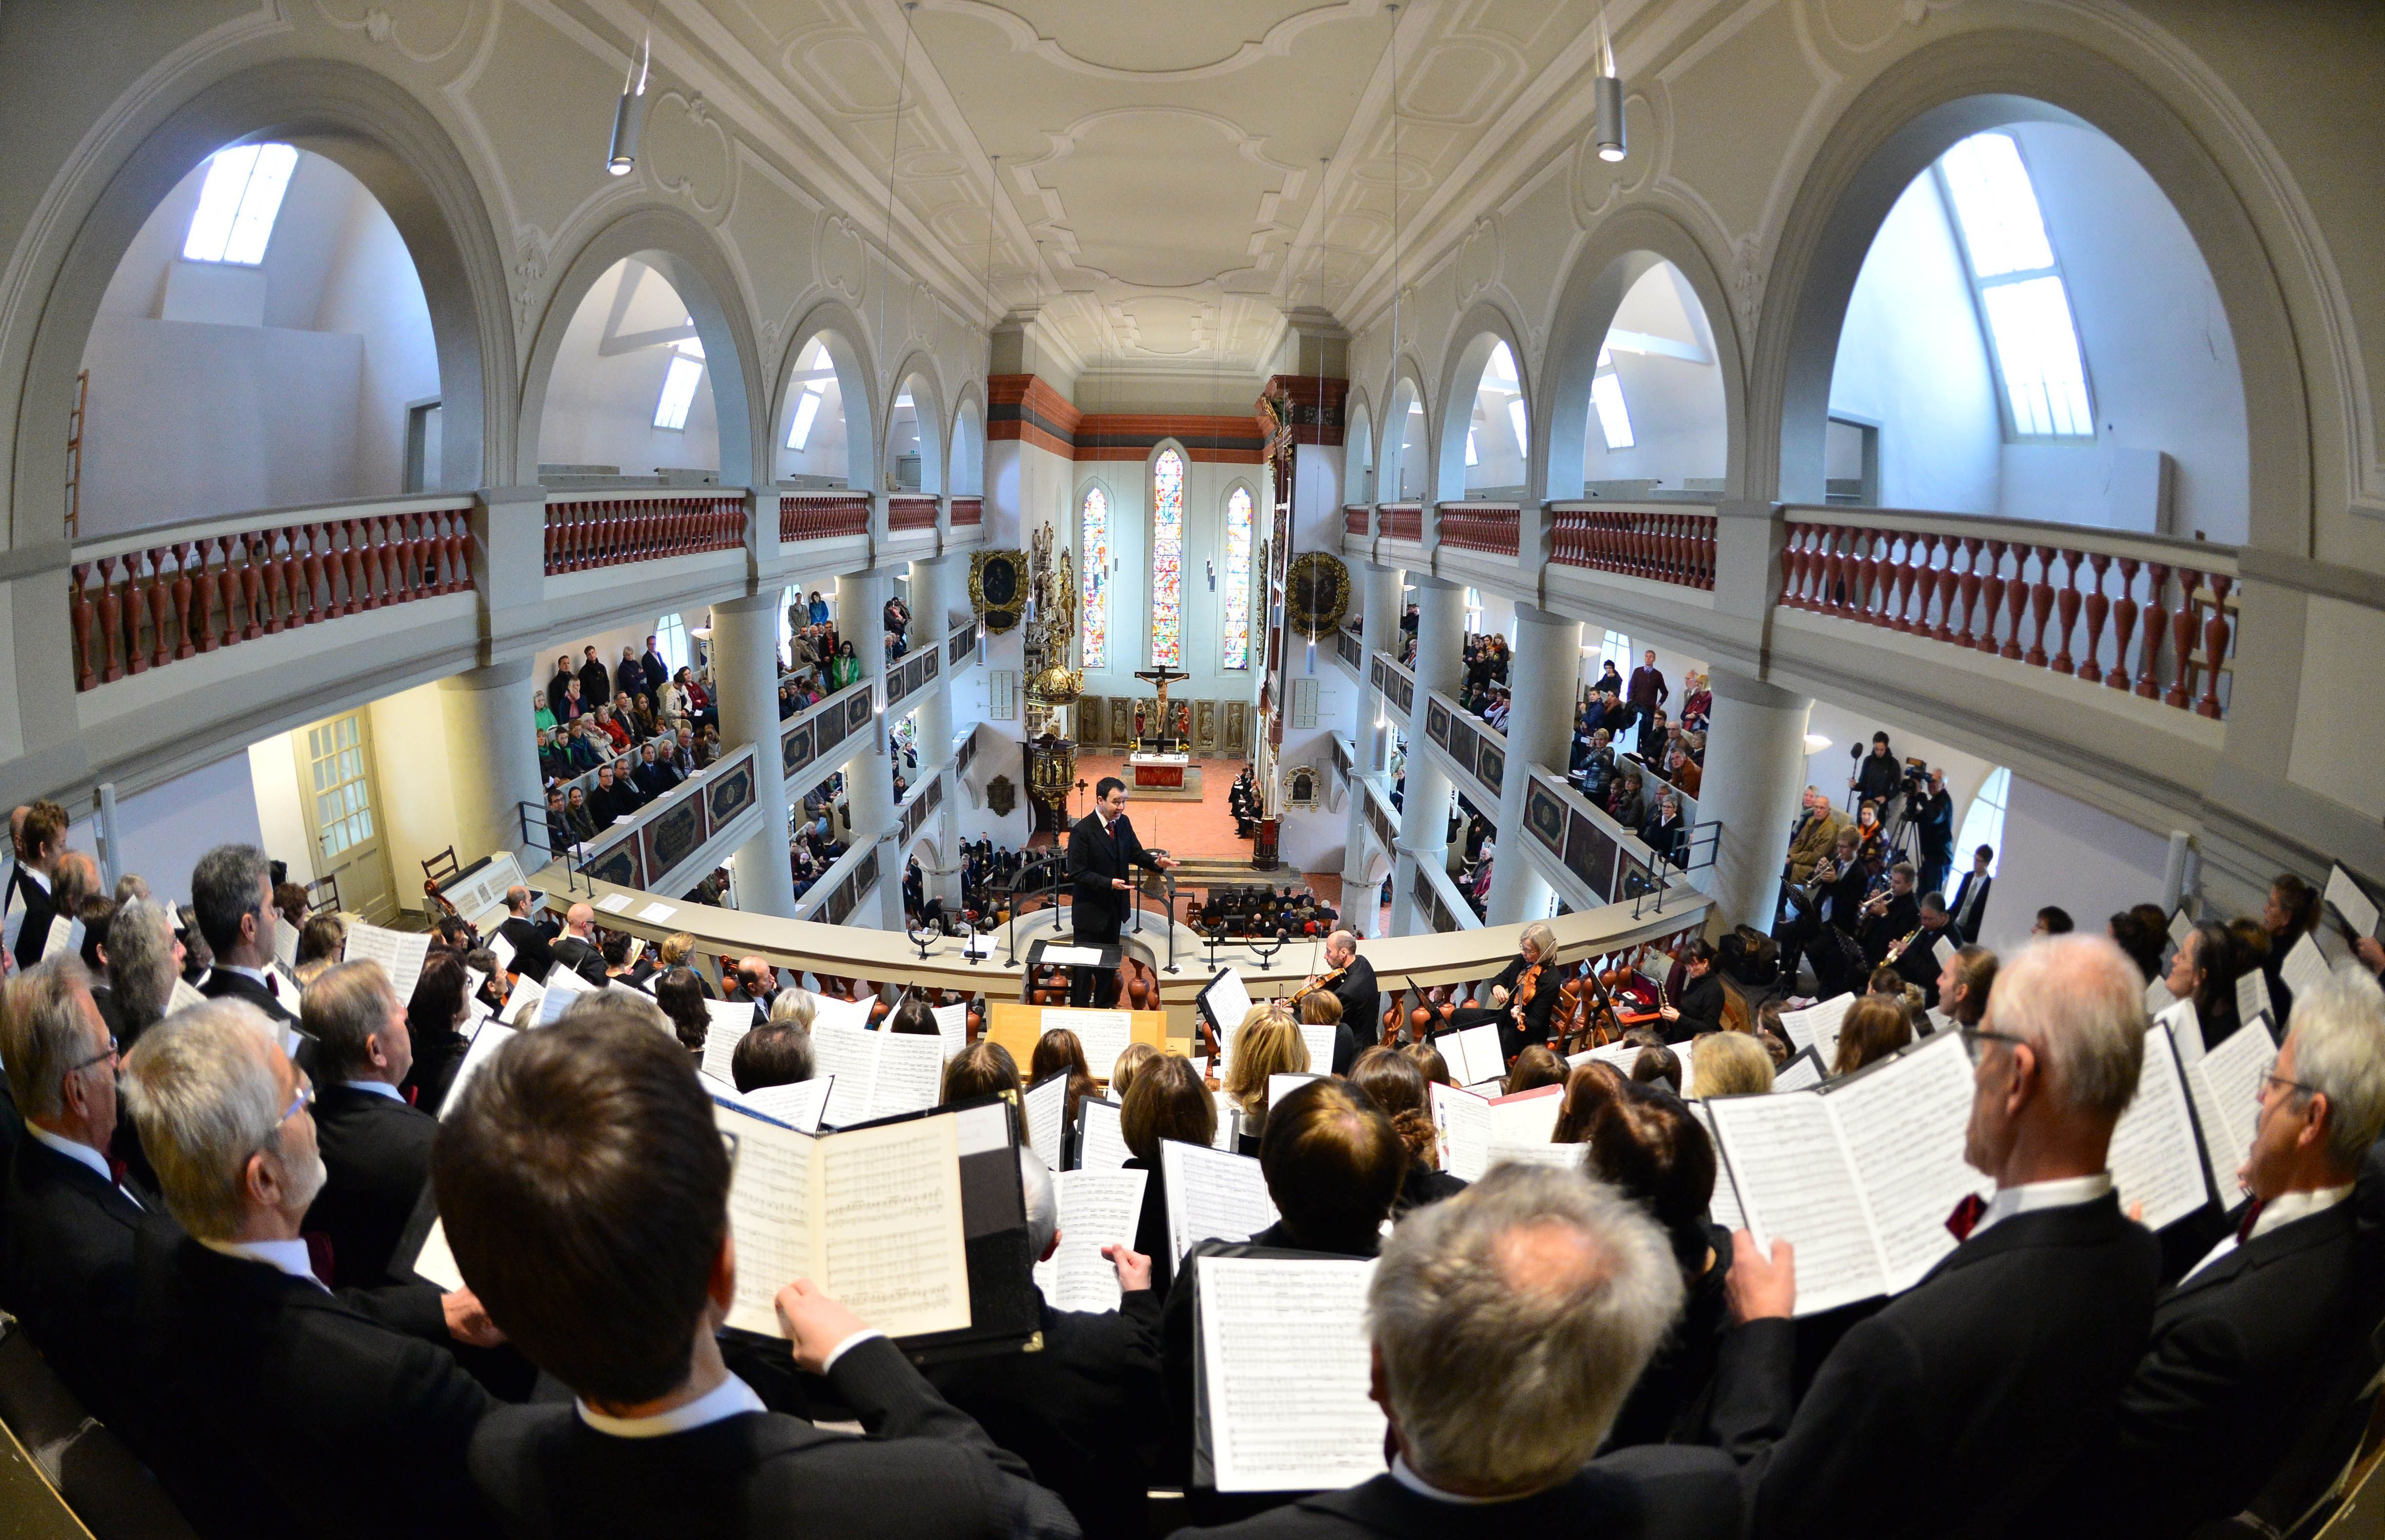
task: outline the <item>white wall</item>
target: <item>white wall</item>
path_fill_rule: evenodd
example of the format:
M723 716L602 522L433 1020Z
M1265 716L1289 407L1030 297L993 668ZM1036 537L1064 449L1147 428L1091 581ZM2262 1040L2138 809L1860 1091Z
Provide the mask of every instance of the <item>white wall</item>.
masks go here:
M407 405L441 394L438 364L427 302L402 239L382 207L357 183L338 232L312 326L317 332L353 334L362 341L353 474L360 493L394 492L403 485ZM439 466L434 455L424 467L425 490L440 489Z
M260 845L272 858L289 861L293 874L306 870L306 837L268 843L262 831L245 756L235 755L117 801L118 871L144 876L155 895L177 903L189 901L191 872L203 854L219 845L243 843ZM96 816L87 816L71 824L66 840L69 847L97 854Z
M1595 405L1589 409L1584 455L1584 481L1654 480L1664 492L1682 491L1685 481L1718 481L1728 472L1727 408L1721 370L1710 328L1687 278L1669 263L1659 263L1628 290L1611 324L1610 353L1632 427L1631 447L1608 450ZM1679 344L1699 352L1704 362L1641 349L1612 336L1612 332L1628 332ZM1552 496L1576 496L1574 488L1552 488Z
M1996 882L1980 933L1981 944L2006 956L2025 943L2038 908L2052 905L2067 909L2080 933L2104 934L2109 916L2139 902L2160 902L2167 858L2167 841L2052 789L2013 777Z
M1264 633L1258 545L1270 537L1272 517L1265 467L1196 462L1187 456L1184 499L1181 605L1182 667L1192 677L1170 687L1171 700L1255 698ZM1076 514L1087 488L1099 484L1108 495L1111 548L1118 565L1109 596L1109 656L1105 667L1087 672L1084 689L1093 695L1143 695L1149 687L1131 675L1151 666L1151 459L1129 461L1090 461L1078 464L1062 538L1081 555ZM1226 502L1236 485L1249 490L1253 504L1251 668L1230 670L1222 668L1222 629L1226 593L1224 527ZM1212 564L1217 570L1214 591L1208 574Z
M657 467L719 468L718 436L710 369L698 385L682 431L656 429L653 419L677 338L691 335L687 306L661 275L636 259L624 259L602 275L581 302L558 347L545 400L537 450L540 464L609 464L631 475L650 475ZM641 343L642 335L671 339Z

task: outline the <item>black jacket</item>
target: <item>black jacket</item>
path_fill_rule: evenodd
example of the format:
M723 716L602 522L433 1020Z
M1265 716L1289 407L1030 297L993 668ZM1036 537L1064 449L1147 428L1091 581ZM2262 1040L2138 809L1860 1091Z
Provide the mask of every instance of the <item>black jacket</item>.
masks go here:
M135 1242L144 1228L160 1225L170 1237L174 1227L153 1193L128 1194L89 1168L28 1136L21 1140L9 1162L6 1181L5 1245L0 1245L0 1305L18 1317L60 1378L91 1410L114 1424L142 1406L147 1387L133 1325Z
M552 944L553 961L560 963L594 987L601 989L606 986L608 980L603 953L592 943L576 935L568 933Z
M12 869L12 879L23 899L24 908L13 955L19 970L31 968L40 961L56 909L51 892L19 867Z
M2147 1336L2160 1262L2156 1238L2124 1217L2113 1194L2090 1203L2026 1212L2003 1221L1957 1247L1918 1285L1848 1332L1821 1364L1801 1403L1791 1405L1796 1332L1791 1321L1757 1321L1729 1331L1720 1346L1710 1428L1718 1442L1744 1460L1756 1536L1884 1540L2038 1534L2050 1525L2053 1488L2070 1459L2107 1433L2116 1397L2135 1369Z
M1720 1030L1721 1019L1727 997L1725 985L1718 970L1711 966L1704 976L1687 981L1675 1003L1679 1019L1663 1022L1664 1037L1668 1044L1689 1041L1698 1034Z
M1895 792L1900 783L1903 770L1902 762L1892 753L1884 754L1867 750L1860 759L1855 775L1857 792L1864 800L1884 801Z
M1938 979L1942 970L1934 953L1935 943L1942 935L1952 945L1959 946L1963 942L1951 924L1939 931L1921 929L1893 964L1900 977L1921 989L1927 1005L1934 1008L1939 1003Z
M1370 962L1362 955L1356 957L1330 988L1342 1006L1342 1020L1361 1044L1371 1042L1380 1034L1381 1008L1380 994L1376 973ZM1346 1073L1348 1066L1336 1062L1334 1073Z
M650 801L661 797L676 787L683 779L672 766L658 758L650 762L642 760L634 772L637 787Z
M1129 817L1121 815L1109 832L1104 831L1099 814L1090 813L1076 822L1069 834L1066 869L1073 889L1072 924L1079 944L1115 945L1130 910L1133 895L1112 888L1111 880L1130 877L1132 867L1159 870L1157 863L1143 847Z
M1394 1199L1393 1215L1397 1217L1463 1191L1469 1183L1455 1175L1412 1159L1404 1176L1399 1196Z
M391 1257L418 1204L427 1181L431 1142L438 1126L431 1113L382 1096L340 1083L319 1086L313 1114L328 1181L305 1217L304 1229L327 1234L332 1246L332 1284L347 1288L375 1288L387 1282Z
M493 1534L491 1516L466 1477L465 1456L473 1431L494 1402L442 1346L445 1331L437 1291L428 1286L334 1294L260 1262L221 1255L189 1238L164 1249L144 1234L139 1253L139 1312L160 1365L156 1391L200 1457L188 1467L206 1471L199 1490L176 1489L187 1510L238 1517L236 1533L258 1536L404 1536L444 1540Z
M496 933L505 937L514 949L514 964L510 971L542 982L553 966L552 937L530 918L511 915L497 929Z
M1864 917L1855 934L1867 962L1876 967L1879 965L1891 946L1917 929L1919 922L1918 898L1913 894L1897 895L1891 891L1883 912Z
M614 676L614 687L618 693L635 696L647 694L648 688L644 668L634 657L624 660L616 666Z
M583 709L592 713L598 706L609 703L613 696L612 675L601 658L591 658L584 661L579 671Z
M241 1000L256 1007L274 1021L294 1027L299 1024L295 1000L286 1000L248 977L220 965L211 969L204 983L197 986L200 993L211 999L227 998Z
M568 1403L502 1408L487 1419L471 1444L469 1471L513 1535L548 1540L654 1540L657 1536L801 1537L805 1540L901 1540L913 1536L1014 1540L1075 1535L1078 1528L1056 1498L1030 1483L1023 1461L994 1446L979 1426L939 1396L890 1342L880 1337L857 1345L838 1359L829 1381L870 1435L856 1439L780 1413L748 1412L680 1434L643 1439L611 1437L587 1426Z
M1036 1481L1060 1496L1090 1536L1143 1536L1149 1529L1143 1464L1165 1428L1156 1335L1162 1298L1149 1288L1124 1294L1119 1310L1096 1313L1042 1308L1042 1348L1036 1352L965 1359L927 1368L926 1378L956 1409L973 1418L995 1444L1026 1460Z
M1949 901L1949 913L1956 920L1955 929L1962 944L1976 944L1992 887L1993 877L1980 875L1975 871L1965 871ZM1977 888L1976 904L1966 916L1966 905L1972 902L1972 894L1975 883Z
M1230 1526L1179 1531L1173 1540L1736 1540L1746 1529L1729 1458L1713 1449L1670 1446L1630 1449L1597 1459L1560 1486L1509 1502L1479 1505L1443 1502L1412 1491L1388 1473L1348 1489L1308 1496Z
M436 1117L443 1108L470 1045L460 1033L449 1031L433 1037L426 1033L413 1039L415 1060L400 1088L410 1105Z
M2112 1441L2074 1467L2088 1527L2147 1537L2183 1536L2204 1519L2225 1519L2247 1508L2273 1470L2315 1420L2340 1409L2330 1388L2374 1320L2362 1320L2355 1308L2354 1204L2347 1200L2263 1234L2178 1283L2155 1306L2150 1344L2120 1396Z

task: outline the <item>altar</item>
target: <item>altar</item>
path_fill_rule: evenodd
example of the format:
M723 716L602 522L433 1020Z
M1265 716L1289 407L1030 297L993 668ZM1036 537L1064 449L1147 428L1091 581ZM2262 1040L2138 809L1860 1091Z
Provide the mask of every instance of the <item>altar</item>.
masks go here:
M1130 789L1135 796L1157 800L1200 801L1202 797L1202 768L1184 753L1140 751L1128 756L1126 763Z

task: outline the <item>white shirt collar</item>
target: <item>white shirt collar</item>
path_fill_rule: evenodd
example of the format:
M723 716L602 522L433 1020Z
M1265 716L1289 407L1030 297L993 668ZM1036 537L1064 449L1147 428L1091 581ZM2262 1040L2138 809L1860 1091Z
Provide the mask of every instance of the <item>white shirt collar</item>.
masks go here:
M2354 1190L2354 1184L2348 1183L2335 1187L2289 1192L2265 1203L2254 1221L2250 1238L2255 1240L2285 1225L2325 1211L2348 1199ZM2192 1278L2242 1245L2233 1233L2225 1237L2179 1281Z
M243 976L265 988L279 999L279 986L267 970L226 962L219 962L216 965L224 971Z
M2025 1213L2054 1208L2075 1206L2095 1201L2114 1189L2109 1171L2085 1176L2021 1184L1998 1190L1970 1234L1975 1238L2001 1221Z
M655 1438L697 1429L739 1415L768 1410L759 1396L738 1376L730 1372L719 1385L694 1400L654 1416L626 1419L612 1417L595 1410L583 1399L575 1399L576 1409L582 1421L598 1433L623 1438Z
M342 1081L343 1087L389 1098L403 1104L405 1099L398 1088L382 1081L368 1079Z
M27 1133L44 1146L63 1156L75 1160L91 1170L113 1185L115 1179L106 1156L90 1146L57 1134L29 1121L25 1125Z
M49 880L42 871L29 864L19 865L20 874L34 884L46 895L51 890Z
M330 1293L328 1288L313 1271L312 1259L306 1242L301 1239L268 1241L224 1241L199 1237L200 1244L221 1255L262 1263L293 1278L301 1279Z
M1448 1493L1430 1484L1408 1465L1404 1455L1395 1455L1390 1472L1394 1480L1406 1488L1433 1501L1461 1506L1483 1506L1510 1499L1463 1496Z

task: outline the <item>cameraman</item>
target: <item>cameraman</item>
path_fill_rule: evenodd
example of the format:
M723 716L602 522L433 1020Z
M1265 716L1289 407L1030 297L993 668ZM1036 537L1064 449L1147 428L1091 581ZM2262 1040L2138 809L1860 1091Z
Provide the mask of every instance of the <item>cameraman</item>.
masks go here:
M1942 892L1953 860L1954 833L1952 797L1945 788L1943 770L1931 768L1925 784L1908 795L1906 814L1916 831L1921 872L1920 886L1924 892Z
M1894 810L1891 805L1900 791L1903 767L1891 751L1889 735L1882 730L1873 735L1871 752L1860 759L1848 785L1857 794L1855 805L1867 800L1879 802L1882 825L1888 825Z

